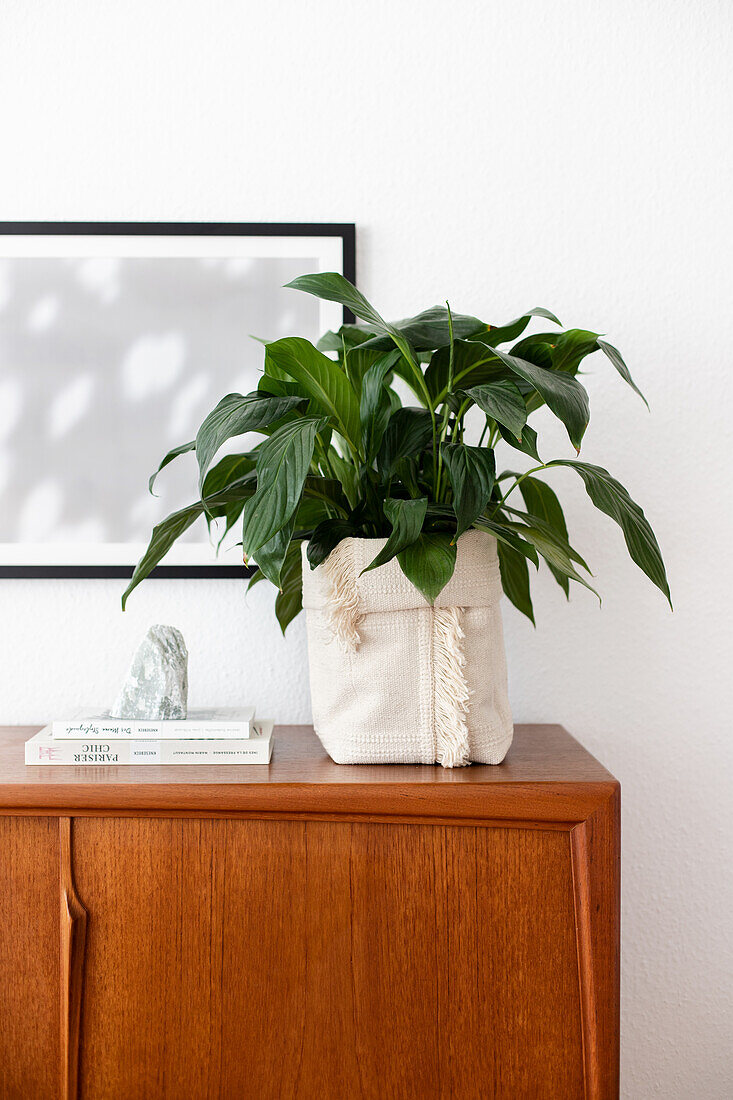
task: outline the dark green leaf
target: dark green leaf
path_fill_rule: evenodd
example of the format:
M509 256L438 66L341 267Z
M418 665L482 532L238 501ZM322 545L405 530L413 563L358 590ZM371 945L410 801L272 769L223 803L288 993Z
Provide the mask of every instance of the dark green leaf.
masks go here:
M533 563L537 570L539 566L539 557L534 546L516 533L518 526L507 520L500 513L493 519L483 516L474 524L475 528L492 534L498 542L503 543L521 554Z
M289 282L285 287L299 290L324 300L335 301L347 307L352 313L375 326L379 330L385 323L374 308L354 286L339 272L305 274Z
M519 484L519 489L525 502L528 512L544 521L553 530L567 543L569 538L563 511L557 496L551 488L539 479L532 477L525 477ZM553 565L549 565L551 572L567 596L569 596L569 577Z
M363 447L367 465L371 465L379 448L392 412L392 406L388 390L384 386L385 378L393 368L400 355L399 351L395 349L382 356L364 373L361 387L360 414Z
M510 350L511 355L528 361L546 369L553 369L552 350L558 338L558 333L541 333L530 335L517 342Z
M293 541L290 545L281 574L281 587L276 598L275 607L276 616L284 636L289 623L302 611L302 566L301 543Z
M277 377L270 373L263 373L258 383L258 392L278 397L287 396L302 398L303 404L308 401L308 395L300 384L289 378L283 378Z
M495 352L511 371L528 382L540 395L554 414L562 421L574 446L578 451L590 416L588 396L583 386L572 376L543 369L529 362L499 351Z
M358 346L370 338L372 333L361 326L347 324L340 327L338 332L328 331L319 339L316 345L319 351L342 353L344 348L348 350Z
M154 527L149 545L136 567L131 580L122 597L122 610L125 610L126 602L133 589L153 570L177 540L203 512L204 506L201 500L170 515L159 524Z
M519 552L505 543L498 540L497 546L502 586L507 597L518 610L528 617L534 626L535 624L530 592L529 573L526 558Z
M418 390L423 384L423 376L414 351L406 337L396 328L385 321L369 302L364 297L344 276L338 273L320 273L300 276L288 284L288 287L300 290L322 299L339 302L359 317L373 326L377 334L389 335L411 368L411 382Z
M284 425L260 445L257 460L257 491L244 507L243 541L245 557L252 556L288 522L297 507L312 457L316 433L326 424L323 418L303 417L292 423Z
M327 478L320 475L307 475L303 491L304 497L309 497L321 501L333 511L346 513L348 509L348 502L343 491L341 482L333 478Z
M454 389L464 388L482 383L492 382L509 376L507 369L494 353L482 343L456 340L454 344ZM446 347L438 350L432 355L425 374L425 382L432 399L436 404L445 399L448 386L450 349Z
M493 450L456 443L445 444L441 445L441 453L446 466L453 491L457 527L455 539L471 526L486 507L490 499L495 480L495 462Z
M203 490L203 482L212 459L224 442L233 437L267 428L291 410L303 405L302 399L295 397L273 397L255 391L245 396L235 393L225 396L203 421L197 433L195 445L199 468L199 492Z
M281 572L293 534L295 523L294 515L275 535L258 549L256 553L256 564L269 581L279 589L281 584Z
M448 321L448 310L441 306L435 306L413 317L392 322L392 327L402 333L413 349L419 352L445 347L450 344L450 335ZM462 339L488 330L486 324L475 317L459 314L452 314L452 320L455 339ZM386 350L390 345L386 336L372 336L363 346Z
M360 346L347 351L343 362L343 366L357 397L361 396L364 376L373 365L381 360L384 353L373 349L363 350ZM396 357L399 358L399 352Z
M254 474L257 450L247 453L226 455L213 467L208 471L203 484L202 494L205 499L220 491L233 482L238 482L249 475L252 485L252 492L254 492L254 485L256 478Z
M641 398L649 409L648 402L641 391L635 384L625 363L618 349L603 340L597 339L597 346L607 357L621 376L627 383Z
M233 483L205 500L199 500L170 515L154 527L149 545L136 567L131 580L122 597L122 609L124 610L128 597L141 581L145 579L170 549L174 543L204 512L205 507L216 509L219 505L242 499L242 495L249 491L249 477Z
M415 457L426 448L432 439L432 424L429 411L413 407L402 407L395 412L389 422L383 438L379 453L378 466L385 481L392 475L397 461L403 457Z
M178 446L169 451L163 459L156 470L151 476L149 480L149 492L153 495L153 486L160 471L164 468L177 457L185 453L195 450L195 440Z
M502 326L488 326L488 331L478 337L483 343L490 347L495 347L499 344L517 339L526 328L533 316L551 320L554 323L560 325L560 321L549 311L541 307L535 307L517 319Z
M307 550L307 557L312 570L324 561L339 542L348 537L354 537L356 533L356 528L350 520L334 518L322 521L315 530L308 543Z
M529 525L529 517L526 524L516 525L516 530L534 546L549 565L590 590L598 597L600 604L600 597L596 591L575 568L572 559L579 556L547 527L542 527L538 524Z
M540 463L541 461L537 448L537 432L527 423L522 430L521 439L518 440L515 436L502 425L498 424L499 431L504 441L514 448L530 456Z
M422 533L417 540L398 555L398 560L403 573L425 597L432 604L450 579L454 571L456 560L456 547L452 540L450 533Z
M339 365L320 352L306 339L291 337L267 344L266 357L273 362L283 371L297 381L318 404L323 412L333 417L342 435L358 450L360 440L358 404L354 390L346 375Z
M586 490L594 505L620 525L631 558L663 593L671 604L670 593L660 549L655 536L641 508L632 499L625 488L602 467L574 460L559 460L550 461L549 466L567 466L576 470L584 482Z
M575 375L581 362L585 357L598 349L597 334L587 330L571 329L559 334L552 349L553 370Z
M414 542L420 534L427 509L427 497L414 500L396 500L388 499L384 501L384 511L392 526L392 531L385 545L363 572L371 570L387 563Z
M498 381L493 383L473 387L466 391L484 413L506 428L521 441L521 434L527 418L524 400L517 386L512 381Z

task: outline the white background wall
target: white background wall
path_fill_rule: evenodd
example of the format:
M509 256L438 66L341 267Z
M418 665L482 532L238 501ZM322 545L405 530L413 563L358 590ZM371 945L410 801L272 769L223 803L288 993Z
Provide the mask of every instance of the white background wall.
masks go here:
M582 457L608 465L647 509L667 559L676 612L625 558L620 532L592 508L569 471L552 479L567 496L571 533L596 572L605 607L577 591L568 607L552 581L539 577L536 632L509 607L505 616L513 704L517 720L561 721L612 769L624 784L623 1077L626 1098L730 1097L733 1087L731 1040L731 739L730 451L731 353L727 333L731 303L731 6L723 0L559 0L494 0L234 3L5 0L0 15L0 219L354 220L359 226L359 283L386 315L401 316L448 297L455 308L501 322L538 303L554 309L565 323L606 332L618 343L651 404L652 416L604 362L589 361L592 419ZM251 699L279 720L309 719L303 624L282 641L262 585L247 598L238 582L148 582L121 615L117 581L1 581L0 586L0 720L38 723L85 700L110 700L140 635L154 621L175 623L189 640L193 704ZM556 455L569 453L558 431Z

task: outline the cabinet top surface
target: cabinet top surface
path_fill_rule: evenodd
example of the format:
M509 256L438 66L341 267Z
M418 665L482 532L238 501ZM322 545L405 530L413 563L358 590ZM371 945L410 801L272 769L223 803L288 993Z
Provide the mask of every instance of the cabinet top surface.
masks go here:
M545 807L553 820L565 820L566 802L607 797L618 786L609 772L560 725L518 725L506 760L499 766L475 765L457 770L425 765L337 765L330 760L310 726L276 726L271 765L61 767L25 766L24 743L39 727L0 727L0 811L83 812L180 812L307 814L393 814L397 816L489 816L511 805L525 813L534 805Z

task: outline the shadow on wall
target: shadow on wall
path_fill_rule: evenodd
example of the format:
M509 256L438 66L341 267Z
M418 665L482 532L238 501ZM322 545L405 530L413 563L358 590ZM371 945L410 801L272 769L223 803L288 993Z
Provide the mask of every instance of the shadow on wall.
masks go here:
M251 335L273 339L299 331L317 332L318 306L314 299L282 289L284 283L303 271L309 260L264 258L23 258L0 260L0 542L147 542L152 524L196 495L192 464L169 472L158 490L166 499L156 501L147 492L147 479L166 450L191 438L204 416L226 392L254 389L262 363L262 347ZM185 537L200 542L196 532Z

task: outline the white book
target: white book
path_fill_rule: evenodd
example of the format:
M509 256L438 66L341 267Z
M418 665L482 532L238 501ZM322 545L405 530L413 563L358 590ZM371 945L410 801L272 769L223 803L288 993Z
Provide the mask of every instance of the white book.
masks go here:
M187 739L238 739L249 738L253 732L255 707L237 708L211 708L189 711L187 719L124 719L113 717L106 713L94 713L92 709L66 720L58 720L51 723L54 739L86 740Z
M238 739L105 739L95 738L76 740L54 737L52 726L46 726L25 743L25 764L35 766L65 766L174 765L269 764L272 754L273 734L273 722L269 720L258 720L250 737Z

